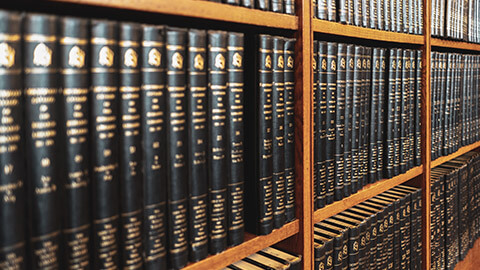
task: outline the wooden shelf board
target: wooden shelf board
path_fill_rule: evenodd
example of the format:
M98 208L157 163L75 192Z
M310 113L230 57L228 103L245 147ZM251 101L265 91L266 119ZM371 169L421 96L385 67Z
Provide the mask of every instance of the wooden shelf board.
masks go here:
M399 43L410 44L422 45L424 42L424 37L421 35L416 35L401 33L392 32L360 27L351 25L346 25L339 23L316 19L313 19L312 25L314 32L349 37L371 40Z
M432 36L431 41L431 46L436 47L452 48L470 50L476 51L480 51L480 44L471 43L467 42L460 41L448 40L437 38L433 38Z
M480 238L475 241L474 245L468 252L466 257L455 266L454 270L468 270L477 269L480 264Z
M464 154L477 148L480 147L480 141L477 142L466 146L465 146L461 148L455 152L449 155L440 157L431 162L431 168L433 168L444 163L453 159Z
M289 29L294 30L298 28L298 20L296 16L271 12L262 11L257 9L251 9L243 7L205 1L181 0L137 0L133 1L129 0L49 0L47 1L58 2L114 8L157 13L197 18L250 25L263 26L274 28Z
M212 255L203 260L187 265L183 270L202 269L221 269L254 253L265 248L275 244L298 233L299 231L299 220L295 220L278 229L276 229L271 233L267 235L259 236L248 233L245 233L245 241L241 244L237 246L229 248L223 252L215 255Z
M315 211L314 214L313 222L316 223L335 215L358 204L383 192L407 181L422 174L423 166L419 166L411 169L405 173L394 177L390 179L384 179L375 183L369 184L362 189L358 192L350 196L339 201L335 202L320 209Z

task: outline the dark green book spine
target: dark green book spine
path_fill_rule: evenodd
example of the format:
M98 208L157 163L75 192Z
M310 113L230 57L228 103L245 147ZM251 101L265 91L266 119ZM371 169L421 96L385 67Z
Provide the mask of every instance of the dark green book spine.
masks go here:
M272 122L273 128L272 132L273 142L273 207L274 214L273 215L274 228L279 228L283 226L285 222L285 175L284 171L285 167L285 160L284 155L285 151L284 130L285 106L284 83L284 41L282 37L273 37L273 57L272 61L273 77L272 100L272 105L273 117Z
M368 165L369 173L368 175L369 179L369 183L377 182L378 150L378 141L377 143L378 135L378 127L379 103L380 81L381 64L380 55L381 48L373 48L372 69L372 83L371 94L370 111L369 120L370 124L369 135L369 144L368 151L369 149Z
M227 196L228 200L228 242L229 246L235 246L243 242L244 238L244 183L245 179L244 174L244 75L244 60L244 35L241 33L228 33L227 42L227 59L228 81L228 90L227 94L228 100L227 110L228 128L228 148L227 157L229 169L228 172L228 192Z
M319 41L318 44L319 49L317 65L319 82L318 80L318 93L317 106L319 117L318 115L318 120L315 125L318 125L317 131L318 143L315 143L316 150L315 154L319 156L317 165L318 167L318 191L317 208L321 208L326 205L327 183L327 165L326 160L327 130L327 125L326 127L328 105L327 100L327 42Z
M1 135L5 140L0 143L0 166L7 169L1 171L0 178L0 210L1 214L0 221L2 228L0 232L0 265L6 268L19 269L26 269L27 264L25 233L26 226L25 217L26 205L25 182L25 150L22 135L24 120L23 108L22 82L21 35L22 17L19 13L8 11L0 11L0 45L6 53L2 58L0 66L0 87L1 103L0 107L1 117L8 121L0 123Z
M346 76L345 99L345 106L344 149L344 187L343 191L344 197L349 197L352 193L352 147L353 117L353 109L354 73L354 45L348 44L346 51Z
M285 138L285 169L286 191L286 221L292 221L295 217L295 170L294 172L295 164L295 146L294 142L295 134L294 121L295 123L294 114L294 90L295 84L294 61L294 55L295 39L287 39L285 43L285 52L284 56L285 66L284 70L285 98L285 132L284 130Z
M166 225L167 221L166 204L167 195L166 190L167 181L166 176L166 157L165 153L166 145L166 114L166 88L166 65L165 42L165 30L163 26L156 26L144 25L143 30L141 70L142 74L141 96L142 122L143 160L144 179L143 184L143 225L144 264L146 269L166 269L166 240Z
M225 98L227 90L228 75L225 62L227 54L227 39L226 32L218 31L208 31L208 73L209 85L207 95L209 108L207 113L208 139L208 151L209 199L209 227L210 231L209 235L210 241L209 246L211 254L216 254L226 249L227 245L227 219L226 215L227 207L227 183L226 179L227 173L226 145L227 147L226 108L226 102Z
M115 22L99 20L91 20L91 27L90 53L91 77L91 104L90 108L91 130L91 161L92 183L93 243L93 268L106 268L119 267L119 206L118 137L117 133L118 123L118 49L117 45L118 27Z
M403 55L403 49L397 49L397 56L396 54L397 63L395 83L395 99L394 122L393 126L394 150L393 176L400 174L401 138L401 126L402 118L401 120L402 88L402 77Z
M335 122L335 148L334 152L335 162L335 181L334 200L341 200L344 195L343 188L344 190L344 159L345 119L345 101L346 73L347 45L343 43L338 43L337 62L337 72L336 99Z
M336 92L337 88L337 43L331 42L327 42L327 74L326 79L327 83L326 88L327 111L326 116L326 167L327 173L326 177L327 183L326 203L329 204L334 201L335 181L335 152L336 130L335 120L337 104L337 96Z
M358 184L360 176L360 161L361 163L360 157L359 146L360 128L361 100L362 84L361 80L362 62L361 55L364 47L355 46L354 58L353 79L353 99L352 122L352 149L351 147L352 155L352 171L351 186L352 194L357 192L360 188Z
M386 97L387 104L386 105L387 110L385 114L386 125L385 132L386 138L384 148L384 178L392 178L394 175L393 171L394 155L394 133L393 133L395 117L395 89L396 85L395 80L397 63L396 52L397 49L390 49L389 61L388 84L388 89Z
M24 70L25 116L26 154L28 158L26 162L28 201L28 217L30 244L30 256L28 260L30 268L60 268L60 248L61 220L63 209L57 209L60 204L60 170L64 167L57 152L65 146L59 145L60 103L59 86L57 72L58 65L57 34L57 17L49 15L29 14L25 16L23 38L24 42L23 55Z
M63 119L61 123L63 143L65 147L61 154L65 159L64 181L63 186L65 215L63 220L64 262L68 268L74 268L89 267L90 261L89 253L90 243L90 203L89 146L89 104L88 100L89 92L89 81L88 64L85 57L89 54L88 48L89 36L89 20L65 17L59 20L59 58L59 66L61 73L61 104Z
M167 201L168 217L167 234L169 254L168 259L170 268L182 268L187 264L188 256L188 240L187 229L188 231L187 217L188 203L187 198L188 194L187 189L188 183L187 156L186 101L186 62L187 30L178 28L168 28L166 32L167 80L166 103L167 174L167 191L168 197Z
M408 126L408 120L409 118L407 114L408 107L408 100L410 88L409 87L409 63L408 50L403 50L402 59L401 81L400 116L400 129L399 152L399 172L402 173L406 172L407 168L408 148L407 132Z
M140 268L144 265L142 260L143 249L141 231L142 233L143 209L143 180L141 132L141 103L140 96L141 76L138 56L140 52L141 36L141 28L139 24L131 23L121 23L119 29L119 69L120 77L119 84L120 98L119 107L120 163L120 200L121 228L120 232L121 238L121 259L123 267Z
M361 118L360 127L360 168L359 187L363 187L367 184L368 172L368 159L369 121L368 117L370 108L369 108L371 85L371 48L367 47L363 47L362 60L362 80L361 109L360 120Z
M189 235L188 245L189 247L189 257L190 261L198 261L204 258L208 255L208 208L207 197L208 193L207 162L207 68L207 35L205 31L191 29L188 33L187 72L187 91L186 100L188 113L187 116L188 157L187 166L190 173L189 178L188 196L189 200L188 209L189 223L188 221Z
M377 131L377 180L383 179L384 161L385 133L386 135L385 127L387 120L385 113L387 111L386 107L388 103L387 97L387 92L388 86L386 80L388 79L387 77L386 70L387 66L386 65L387 61L386 56L387 49L381 48L379 51L379 78L378 76L379 83L378 102Z

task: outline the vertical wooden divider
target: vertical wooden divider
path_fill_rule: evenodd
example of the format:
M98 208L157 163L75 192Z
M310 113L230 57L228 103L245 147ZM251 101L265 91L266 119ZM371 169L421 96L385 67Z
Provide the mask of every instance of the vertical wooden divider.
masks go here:
M297 252L303 256L303 269L311 269L313 262L312 242L313 236L313 225L312 221L313 207L312 159L313 153L313 137L312 126L313 128L312 105L313 96L312 89L312 58L313 34L311 26L312 22L312 7L311 0L296 0L296 7L298 19L298 28L295 34L297 40L295 48L295 76L296 80L295 85L295 155L296 161L295 165L296 179L296 217L300 220L299 232L294 239Z
M424 44L422 48L422 78L421 121L422 128L421 133L421 154L423 167L422 182L422 265L422 269L429 270L431 265L431 253L430 244L431 236L430 227L431 219L430 215L431 211L431 183L430 183L431 167L431 88L430 80L431 62L431 0L423 0L424 40Z

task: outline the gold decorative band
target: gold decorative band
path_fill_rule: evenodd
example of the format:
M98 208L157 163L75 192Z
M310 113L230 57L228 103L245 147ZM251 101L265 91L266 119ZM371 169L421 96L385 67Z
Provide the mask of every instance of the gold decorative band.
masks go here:
M152 41L142 41L142 46L147 47L155 47L153 46L159 47L164 46L164 42Z
M220 47L211 47L210 46L209 51L216 52L225 52L227 51L226 48Z
M140 46L139 42L135 41L123 40L119 42L119 46L124 47L138 47Z
M90 40L92 44L105 45L113 45L117 43L117 41L116 40L103 38L97 37L95 37Z
M12 34L0 33L0 40L2 41L6 41L13 42L20 41L21 36L18 34Z
M65 45L86 45L88 44L88 40L86 39L82 39L71 37L64 37L60 39L60 44Z
M55 36L50 36L38 34L29 34L31 35L26 35L24 36L24 40L28 42L53 42L57 40L57 37Z

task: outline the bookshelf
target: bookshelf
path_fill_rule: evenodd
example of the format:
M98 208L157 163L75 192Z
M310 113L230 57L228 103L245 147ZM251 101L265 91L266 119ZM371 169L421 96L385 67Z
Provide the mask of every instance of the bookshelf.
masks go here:
M480 45L464 42L445 40L430 37L430 19L431 1L424 0L424 35L416 35L381 31L315 19L312 18L312 0L296 0L296 16L275 13L197 0L44 0L40 3L50 6L60 3L71 8L82 7L91 10L98 8L124 13L133 12L183 18L193 18L197 20L220 25L219 28L248 26L245 31L276 33L284 31L293 31L297 41L295 52L296 75L295 101L296 189L296 220L287 224L268 235L258 236L246 233L245 242L216 255L212 255L201 261L189 264L185 269L217 269L222 268L248 255L271 245L277 244L303 256L303 269L311 269L313 264L313 250L312 246L313 224L331 216L400 184L410 181L423 189L422 194L422 213L423 269L430 269L430 170L440 164L480 147L480 142L463 147L454 153L432 161L429 150L431 134L430 127L430 53L432 47L471 51L480 51ZM340 37L353 42L360 39L372 45L383 43L403 44L410 47L423 50L422 99L422 115L421 119L422 129L422 165L411 169L404 174L366 186L359 192L313 212L313 131L312 82L313 78L311 58L313 37L315 33L321 34L333 39ZM464 261L459 264L457 269L468 269L474 262L480 252L480 239ZM87 16L90 14L77 14Z

